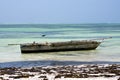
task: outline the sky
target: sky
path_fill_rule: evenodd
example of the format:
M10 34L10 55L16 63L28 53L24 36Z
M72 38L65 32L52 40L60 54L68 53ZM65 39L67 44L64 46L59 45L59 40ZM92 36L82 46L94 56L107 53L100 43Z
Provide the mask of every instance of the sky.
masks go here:
M23 23L24 24L28 23L47 24L52 24L56 23L61 24L67 24L88 23L120 23L120 0L0 0L0 24L19 24Z

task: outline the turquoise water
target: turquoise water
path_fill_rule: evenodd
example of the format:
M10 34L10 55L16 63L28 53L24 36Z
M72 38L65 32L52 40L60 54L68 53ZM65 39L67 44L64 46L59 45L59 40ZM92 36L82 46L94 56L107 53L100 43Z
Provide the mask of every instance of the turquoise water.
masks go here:
M13 24L15 25L10 24L2 25L1 23L0 28L0 62L22 61L41 60L46 60L65 61L115 61L119 62L120 60L120 24ZM95 39L106 38L108 37L112 37L112 39L105 39L99 47L95 50L77 51L59 52L41 53L33 54L35 53L29 54L21 54L19 45L7 45L10 44L14 44L29 43L34 41L38 42L42 43L41 42L45 43L46 42L62 41L79 40L88 40ZM44 37L40 36L44 34L47 35Z

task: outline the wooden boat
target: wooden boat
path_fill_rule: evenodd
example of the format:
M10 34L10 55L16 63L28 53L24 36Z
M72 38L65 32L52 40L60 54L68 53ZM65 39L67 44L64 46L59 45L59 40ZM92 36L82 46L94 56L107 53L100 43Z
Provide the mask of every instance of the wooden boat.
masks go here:
M90 40L83 40L79 41L73 41L59 42L48 42L50 43L46 42L45 44L41 43L37 43L33 42L33 43L20 44L21 51L22 53L26 53L41 52L51 52L64 51L68 51L83 50L92 50L97 48L101 42Z

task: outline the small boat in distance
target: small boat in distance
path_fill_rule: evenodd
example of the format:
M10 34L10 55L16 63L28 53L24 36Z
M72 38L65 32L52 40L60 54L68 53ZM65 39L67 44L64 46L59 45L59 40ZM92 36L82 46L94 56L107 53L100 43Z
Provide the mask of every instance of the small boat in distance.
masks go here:
M93 40L78 40L80 41L76 40L75 41L71 41L61 42L51 42L47 43L49 42L43 43L34 43L36 42L30 43L20 44L21 52L23 53L27 53L42 52L51 52L66 51L70 51L85 50L93 50L97 48L100 44L102 42L100 42Z

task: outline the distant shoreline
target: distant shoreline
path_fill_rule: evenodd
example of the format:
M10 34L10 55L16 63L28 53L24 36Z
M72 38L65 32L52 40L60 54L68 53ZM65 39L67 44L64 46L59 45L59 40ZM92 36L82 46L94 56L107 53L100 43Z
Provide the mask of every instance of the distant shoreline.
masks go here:
M120 25L120 23L0 23L0 25L90 25L99 24L110 25L108 24Z

